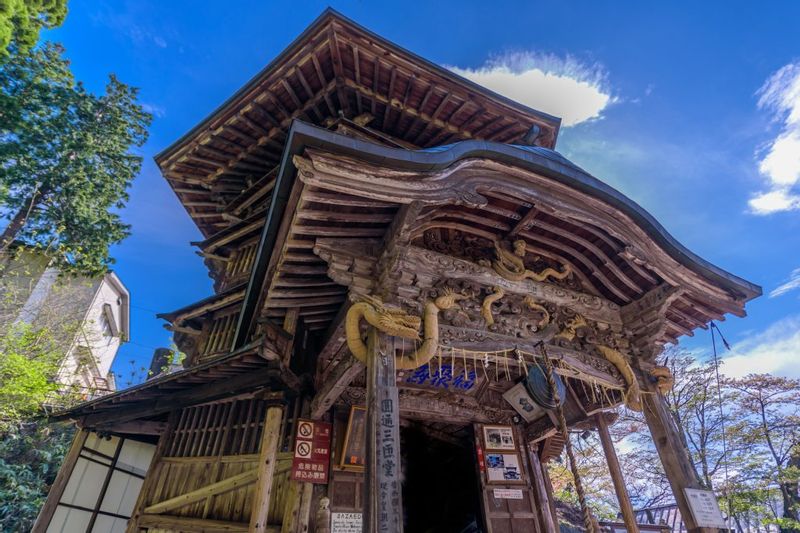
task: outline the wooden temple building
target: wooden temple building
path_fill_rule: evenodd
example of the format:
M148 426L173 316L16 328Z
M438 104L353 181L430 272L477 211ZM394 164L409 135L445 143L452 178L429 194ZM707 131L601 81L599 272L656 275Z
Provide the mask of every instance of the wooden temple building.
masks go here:
M263 70L207 118L155 158L164 176L205 238L196 245L214 281L215 295L163 315L185 359L184 368L61 413L81 428L33 531L264 532L558 532L547 463L564 452L567 430L599 430L627 531L639 531L607 430L616 409L642 410L689 531L712 531L692 513L691 490L700 487L661 394L672 378L654 360L665 345L729 314L743 317L745 303L760 294L760 288L703 260L679 244L644 209L554 151L561 120L510 100L432 64L328 9Z

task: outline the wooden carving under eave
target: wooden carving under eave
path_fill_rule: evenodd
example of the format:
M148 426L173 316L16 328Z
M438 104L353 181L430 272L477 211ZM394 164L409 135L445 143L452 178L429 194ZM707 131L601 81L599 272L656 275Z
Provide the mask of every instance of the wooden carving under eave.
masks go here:
M496 301L500 299L506 294L502 287L494 286L492 294L486 296L482 302L481 313L487 325L490 326L494 324L494 319L491 305Z
M630 365L622 353L615 349L604 345L597 344L593 346L603 357L614 365L622 376L626 383L626 389L624 393L625 404L630 409L634 411L641 412L642 408L640 387L635 375ZM586 321L581 315L577 315L567 322L566 327L555 337L570 340L575 337L579 328L587 325Z
M450 292L424 304L423 320L398 309L386 307L379 298L372 296L365 297L350 308L346 316L345 325L346 338L349 349L358 360L366 365L368 353L367 347L361 336L360 323L362 318L380 331L389 335L417 341L422 340L422 345L409 356L400 357L396 363L397 369L407 370L417 368L427 363L435 354L438 348L439 338L438 315L440 311L454 307L457 301L466 297L464 295ZM419 327L423 321L424 338L420 339Z
M674 378L669 367L663 366L656 366L649 371L649 374L655 381L657 389L663 394L667 394L671 389L674 383Z
M524 240L519 239L513 242L513 252L507 251L502 243L498 241L495 242L495 260L491 262L494 270L504 278L513 281L520 281L524 279L530 279L540 282L544 281L551 277L558 280L562 280L568 277L571 273L571 268L566 264L561 272L551 268L547 268L539 273L526 269L524 262L527 244Z

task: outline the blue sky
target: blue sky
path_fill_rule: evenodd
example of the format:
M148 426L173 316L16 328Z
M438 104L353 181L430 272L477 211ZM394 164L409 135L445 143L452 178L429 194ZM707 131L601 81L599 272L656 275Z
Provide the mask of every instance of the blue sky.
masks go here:
M686 246L713 263L764 287L765 295L749 305L747 319L730 318L719 326L735 347L727 365L729 374L770 371L800 378L800 320L800 42L797 37L800 3L705 2L507 2L369 2L363 1L331 2L331 6L357 22L420 55L565 120L557 149L576 163L640 203ZM153 314L174 309L211 294L211 284L201 260L188 243L201 237L157 170L151 158L203 118L274 57L330 4L316 2L204 1L71 0L65 25L44 35L65 45L76 76L92 90L100 90L111 72L141 90L141 100L155 116L141 174L136 180L124 218L133 225L133 235L113 250L116 271L132 292L132 339L121 351L113 368L123 374L148 362L154 347L169 345L169 334ZM710 349L710 334L702 330L684 345L701 353Z

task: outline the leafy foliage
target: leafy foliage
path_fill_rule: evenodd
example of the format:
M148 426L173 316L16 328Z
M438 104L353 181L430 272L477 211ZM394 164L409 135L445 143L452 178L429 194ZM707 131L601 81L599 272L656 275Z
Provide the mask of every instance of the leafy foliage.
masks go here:
M48 330L36 330L24 325L16 327L0 337L0 433L15 427L24 420L38 414L42 406L58 389L58 384L53 380L64 355Z
M39 423L26 423L14 427L6 431L0 443L0 531L30 531L41 507L46 499L48 491L56 476L59 467L70 446L74 433L74 427L63 425L47 425Z
M12 43L22 51L27 51L36 44L41 28L53 28L62 24L67 14L67 0L3 0L0 4L0 56L8 55L8 50Z
M127 189L140 169L142 158L129 150L144 144L151 117L137 102L137 90L126 85L112 75L102 95L93 95L73 78L61 46L46 43L27 54L15 49L10 60L0 66L0 116L4 125L0 135L0 198L9 221L0 243L0 248L5 249L16 239L54 256L61 271L92 275L104 272L112 261L109 257L109 247L129 235L129 226L122 222L117 211L123 207L128 198Z

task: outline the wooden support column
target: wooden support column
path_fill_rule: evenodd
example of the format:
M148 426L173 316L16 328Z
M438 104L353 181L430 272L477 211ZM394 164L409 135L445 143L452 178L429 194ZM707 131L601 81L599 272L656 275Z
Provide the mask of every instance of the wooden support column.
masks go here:
M47 529L76 464L81 450L90 432L85 429L80 429L76 433L69 451L65 457L58 472L55 480L49 491L46 501L41 510L31 531L34 533L44 533Z
M688 454L683 444L664 398L654 387L650 387L648 393L642 395L644 416L671 487L675 499L688 532L693 533L716 533L716 529L698 527L695 522L683 488L702 488L700 484Z
M555 500L552 488L552 484L546 464L541 463L542 478L543 476L545 490L548 498L548 503L550 508L550 512L553 522L555 532L559 532L560 528L557 511L555 505Z
M258 475L249 526L249 533L263 533L267 531L267 523L277 454L284 408L278 405L272 405L267 408L259 454Z
M363 523L363 533L402 533L403 529L400 459L399 410L398 391L396 383L394 342L392 338L370 326L368 337L367 394L366 402L367 406L367 458L364 488L365 513Z
M530 459L532 482L539 520L542 531L548 533L558 533L559 529L557 519L552 515L551 508L550 494L545 484L549 482L543 471L546 467L541 463L539 455L539 447L536 443L528 446Z
M608 428L608 424L603 413L599 413L595 418L599 435L604 452L615 491L623 518L624 523L628 533L638 533L639 529L636 520L634 511L627 491L619 462Z
M297 328L299 316L299 308L296 307L287 309L284 319L283 329L293 337L286 347L286 353L282 354L282 362L285 367L289 368L291 364L291 358L294 351L294 347L296 339Z

